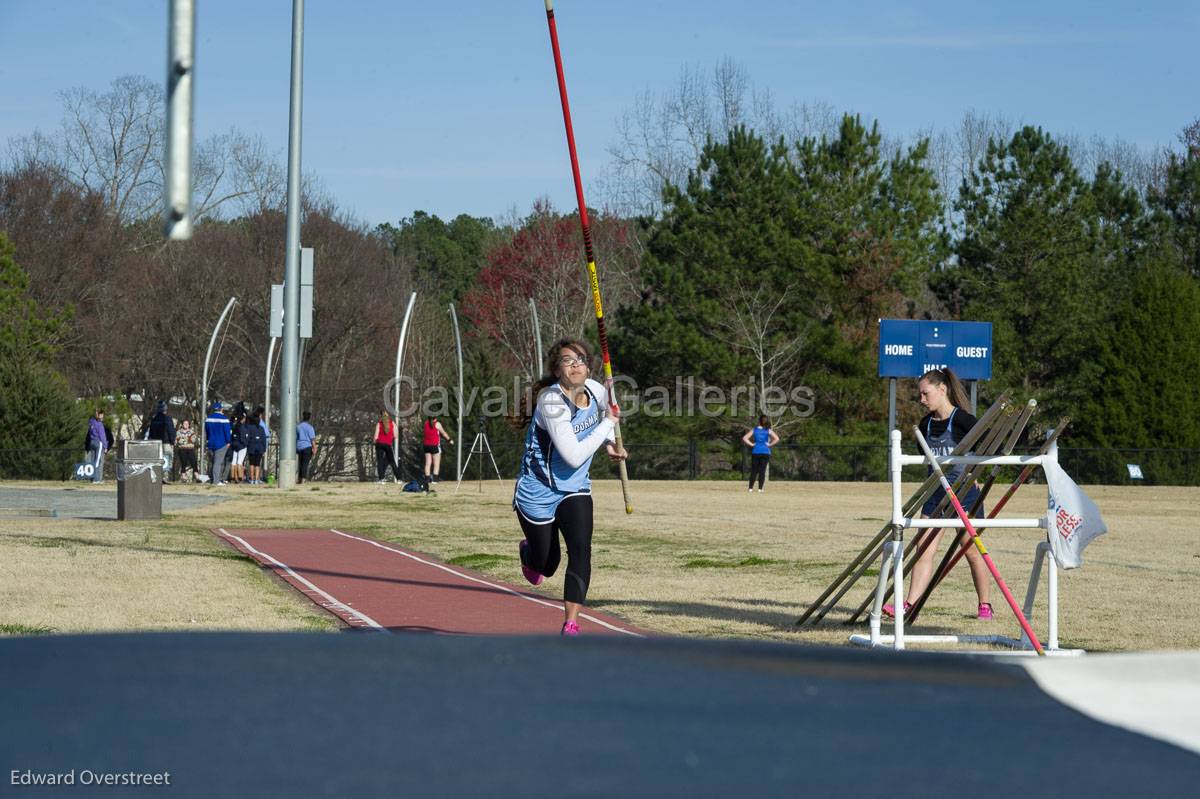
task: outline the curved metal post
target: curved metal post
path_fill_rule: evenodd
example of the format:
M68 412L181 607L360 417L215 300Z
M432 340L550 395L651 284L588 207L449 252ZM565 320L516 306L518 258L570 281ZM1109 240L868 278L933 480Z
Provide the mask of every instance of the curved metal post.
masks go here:
M393 415L396 420L397 431L393 439L393 455L399 465L399 449L400 443L399 426L401 377L403 364L404 350L411 316L417 295L414 290L411 295L405 311L398 343L393 382Z
M205 465L206 443L204 427L204 421L208 413L207 397L208 393L208 379L211 355L219 332L228 315L236 302L236 297L231 297L220 316L213 330L206 354L202 379L202 399L200 427L200 448L198 454L198 465L200 474L206 474Z
M463 380L464 372L460 332L455 306L450 302L449 309L454 331L457 355L458 377L457 406L458 410L457 419L457 433L455 441L456 447L456 471L457 481L461 483L462 475L462 461L461 456L464 407L463 409Z
M543 356L543 347L539 319L536 306L534 299L530 296L529 301L534 337L535 348L531 376L531 381L537 381L540 376L540 360Z

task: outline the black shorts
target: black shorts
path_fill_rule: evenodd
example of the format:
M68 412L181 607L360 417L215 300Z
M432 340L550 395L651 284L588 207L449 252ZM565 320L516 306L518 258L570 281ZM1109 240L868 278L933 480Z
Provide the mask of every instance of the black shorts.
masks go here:
M424 444L423 447L423 452L426 454L440 454L440 445L432 445Z
M247 464L251 466L258 467L262 465L263 457L263 453L249 453L246 457Z

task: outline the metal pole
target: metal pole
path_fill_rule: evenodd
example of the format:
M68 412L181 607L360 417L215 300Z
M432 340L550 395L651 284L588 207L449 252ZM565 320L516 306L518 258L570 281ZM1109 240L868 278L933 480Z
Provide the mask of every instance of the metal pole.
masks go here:
M888 434L890 437L891 431L897 429L896 424L897 382L895 377L889 379L888 408ZM975 412L972 408L972 416Z
M539 379L541 372L541 359L544 353L541 334L539 319L536 306L534 299L530 296L529 303L532 323L534 331L534 340L535 348L531 378L534 382Z
M414 290L411 294L405 311L398 343L393 382L394 397L393 402L393 415L396 419L397 432L393 439L394 456L398 465L400 463L399 456L400 439L399 430L401 376L403 363L403 357L408 328L417 294Z
M409 325L417 293L412 291L404 316L398 343L393 382L394 397L393 401L394 407L394 412L398 417L400 410L400 381L402 373L404 354Z
M272 375L272 366L274 351L279 337L271 337L266 363L265 378L264 405L264 419L270 427L271 395L270 391Z
M970 384L970 402L971 406L970 411L972 415L975 415L977 406L977 381L972 380Z
M456 311L452 302L449 309L454 331L457 355L458 375L458 383L457 404L458 408L457 421L457 433L455 441L456 447L456 468L457 480L461 483L462 473L462 461L461 457L462 441L463 419L464 410L463 405L463 379L464 373L460 332Z
M206 354L202 378L202 399L200 433L200 446L198 457L199 474L205 474L204 455L206 451L205 447L206 443L203 420L207 418L208 410L207 402L208 386L208 380L210 361L219 330L236 302L236 298L232 297L228 302L213 329Z
M262 419L265 423L269 431L271 424L270 420L271 404L271 391L272 365L273 357L278 337L272 336L270 342L266 364L264 387L264 413ZM269 455L264 457L266 473L270 474ZM276 440L276 471L277 473L279 447ZM268 440L268 453L270 448L270 444Z
M164 225L164 235L171 240L189 240L192 234L191 213L191 182L193 119L193 85L195 38L195 0L171 0L169 14L169 46L167 70L167 126Z
M279 485L281 489L291 489L297 484L297 457L295 439L299 408L298 389L299 346L300 268L299 260L301 210L300 199L302 122L303 55L304 0L293 0L288 163L287 213L285 254L284 305L281 395L279 404L281 417L278 436L280 450Z

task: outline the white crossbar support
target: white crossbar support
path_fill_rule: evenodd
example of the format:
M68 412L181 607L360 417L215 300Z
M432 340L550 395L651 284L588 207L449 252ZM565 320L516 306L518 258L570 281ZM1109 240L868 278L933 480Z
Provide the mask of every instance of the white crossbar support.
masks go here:
M870 636L851 635L850 643L875 647L890 646L897 650L905 649L903 598L904 529L962 529L966 525L959 519L923 519L904 516L901 497L902 469L904 465L920 465L926 462L923 457L904 455L901 451L901 432L895 428L890 435L889 470L891 478L893 539L884 546L875 598L869 618ZM1047 542L1043 541L1037 546L1023 613L1030 619L1044 556L1048 563L1048 619L1049 629L1047 654L1069 655L1080 654L1083 650L1060 650L1058 641L1057 570ZM1057 463L1057 446L1053 445L1044 456L941 456L936 459L942 465L962 464L1043 466L1047 463ZM907 640L924 643L974 643L1010 646L1019 654L1034 651L1023 632L1020 640L1005 636L931 635L907 636ZM972 520L973 527L1047 529L1047 518L984 519ZM895 572L893 603L895 611L893 635L882 635L881 617L888 577Z
M977 529L990 528L1005 528L1046 529L1047 521L1045 517L1039 518L1028 518L990 519L980 518L971 520L972 526ZM903 527L917 529L962 529L966 526L961 519L949 518L930 519L911 517L902 517Z
M1041 466L1050 461L1053 455L1049 454L1043 455L949 455L936 457L937 462L942 466L955 465L997 465ZM901 466L912 465L924 465L926 461L925 457L918 455L909 455L899 454Z

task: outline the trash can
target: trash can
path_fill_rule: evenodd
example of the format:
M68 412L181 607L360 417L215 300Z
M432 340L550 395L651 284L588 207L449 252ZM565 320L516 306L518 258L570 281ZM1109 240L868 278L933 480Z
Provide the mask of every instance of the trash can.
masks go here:
M116 466L117 482L117 520L160 519L162 514L162 486L164 461L161 441L135 440L124 440L122 444Z

